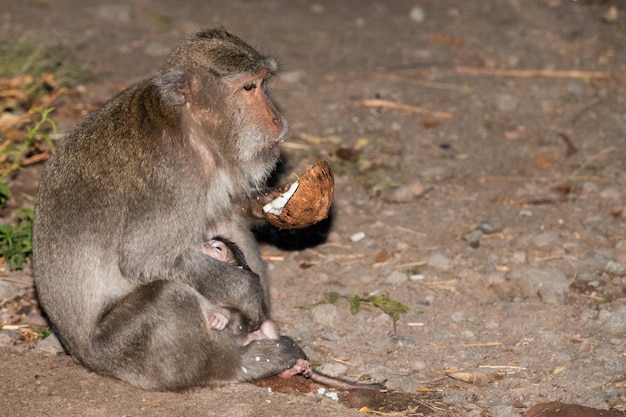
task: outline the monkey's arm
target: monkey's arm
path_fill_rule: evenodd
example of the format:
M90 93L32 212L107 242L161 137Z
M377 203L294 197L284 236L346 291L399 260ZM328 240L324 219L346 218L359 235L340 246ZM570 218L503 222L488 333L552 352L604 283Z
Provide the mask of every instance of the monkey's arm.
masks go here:
M169 261L165 255L162 260L165 264L160 269L162 273L147 275L150 269L138 269L149 265L132 262L130 255L121 258L120 269L124 276L134 281L145 283L160 280L185 283L203 295L208 301L217 306L238 309L246 318L247 328L249 332L255 331L269 315L269 309L265 294L258 275L252 272L227 263L218 261L200 252L188 251Z
M240 311L246 319L248 333L257 330L262 322L269 317L269 307L266 301L265 293L258 275L252 271L243 269L233 265L218 261L198 252L189 252L177 257L176 268L181 278L171 277L174 279L183 281L195 289L213 303L222 307L235 309Z

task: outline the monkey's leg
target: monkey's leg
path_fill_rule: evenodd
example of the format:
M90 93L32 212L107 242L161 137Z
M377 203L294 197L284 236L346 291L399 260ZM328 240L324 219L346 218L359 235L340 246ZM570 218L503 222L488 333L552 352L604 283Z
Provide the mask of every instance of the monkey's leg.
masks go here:
M150 390L177 390L224 381L241 380L242 358L232 333L226 330L211 330L207 324L207 317L218 309L188 285L164 281L157 281L139 287L108 310L96 325L87 348L75 353L85 365L99 373L121 379L135 386ZM276 366L288 366L276 361Z

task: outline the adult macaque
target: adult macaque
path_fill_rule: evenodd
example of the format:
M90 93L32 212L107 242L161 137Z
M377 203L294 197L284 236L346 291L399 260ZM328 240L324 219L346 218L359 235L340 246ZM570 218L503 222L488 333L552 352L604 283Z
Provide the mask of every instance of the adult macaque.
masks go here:
M255 213L254 204L269 197L263 187L279 156L279 146L287 133L287 124L267 96L267 80L278 70L274 60L263 56L235 36L219 29L200 32L182 42L155 76L127 88L77 125L60 144L48 163L41 180L36 207L33 242L35 280L41 303L67 351L81 364L101 374L117 378L147 390L176 390L226 381L250 381L287 370L306 356L290 338L257 340L243 346L229 332L213 329L206 323L222 307L238 311L245 319L247 333L254 333L268 318L270 308L265 270L244 212ZM202 243L220 234L239 244L251 269L237 268L201 253Z

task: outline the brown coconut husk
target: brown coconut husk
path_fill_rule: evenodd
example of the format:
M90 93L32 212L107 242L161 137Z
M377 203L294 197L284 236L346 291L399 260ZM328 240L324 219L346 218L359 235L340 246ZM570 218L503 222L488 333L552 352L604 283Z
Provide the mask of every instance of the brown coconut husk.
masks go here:
M316 223L328 217L329 212L333 197L334 191L334 176L327 161L321 161L305 171L298 179L299 184L296 191L283 208L279 216L269 213L265 213L266 219L272 224L280 228L287 229L297 229L306 227Z

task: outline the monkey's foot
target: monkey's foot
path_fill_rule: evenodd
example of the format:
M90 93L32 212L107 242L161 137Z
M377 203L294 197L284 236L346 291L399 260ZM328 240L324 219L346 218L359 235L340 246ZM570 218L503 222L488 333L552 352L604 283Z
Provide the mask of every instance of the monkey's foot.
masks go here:
M288 379L296 375L300 374L307 378L311 377L312 373L312 369L310 364L307 360L303 359L298 359L294 365L290 368L280 373L279 377L286 379Z

